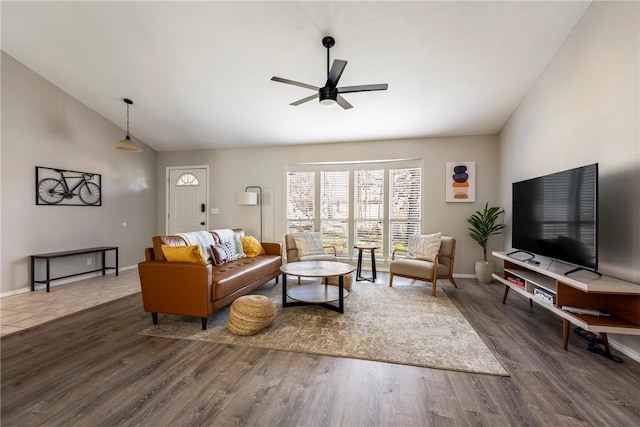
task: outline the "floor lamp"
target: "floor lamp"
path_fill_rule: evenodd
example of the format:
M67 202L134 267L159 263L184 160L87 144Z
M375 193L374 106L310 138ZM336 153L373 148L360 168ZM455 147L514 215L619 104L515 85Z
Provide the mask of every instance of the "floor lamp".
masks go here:
M235 196L236 204L237 205L253 206L260 205L260 240L262 243L263 217L263 207L262 188L259 186L247 186L244 192L237 192ZM259 190L259 193L251 192L247 191L251 188Z

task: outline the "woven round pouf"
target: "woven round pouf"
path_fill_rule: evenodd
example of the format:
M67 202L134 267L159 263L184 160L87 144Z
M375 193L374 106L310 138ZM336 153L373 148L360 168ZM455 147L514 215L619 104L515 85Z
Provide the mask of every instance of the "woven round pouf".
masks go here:
M276 314L276 309L275 305L271 299L267 297L259 295L247 295L238 298L232 303L227 322L227 327L230 332L237 335L253 335L270 325L274 319Z
M353 279L353 273L349 273L344 276L343 285L345 290L350 291L351 291L352 287ZM333 276L329 277L329 285L333 285L338 286L339 284L339 277L337 276Z

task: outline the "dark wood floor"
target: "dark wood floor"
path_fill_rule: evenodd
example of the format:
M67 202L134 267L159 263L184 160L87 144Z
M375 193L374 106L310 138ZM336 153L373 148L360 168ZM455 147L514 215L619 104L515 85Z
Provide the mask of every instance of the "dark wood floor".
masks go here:
M458 290L446 285L446 291L512 376L506 377L471 374L357 360L144 336L137 333L151 323L151 316L143 312L139 294L5 337L1 342L1 421L3 426L224 426L231 425L266 426L429 426L509 426L640 426L640 365L624 356L622 365L586 351L586 342L573 333L568 353L561 349L562 320L517 295L511 295L505 306L501 305L502 285L483 285L468 279L460 279Z

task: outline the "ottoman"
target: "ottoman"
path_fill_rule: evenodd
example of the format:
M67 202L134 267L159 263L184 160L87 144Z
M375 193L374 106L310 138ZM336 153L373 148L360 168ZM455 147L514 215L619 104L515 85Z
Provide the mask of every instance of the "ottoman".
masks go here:
M353 279L353 273L349 273L349 274L344 275L343 284L345 290L350 291L351 291L352 287ZM328 281L329 285L333 285L338 286L339 284L339 277L337 276L331 276Z
M270 325L274 319L276 314L276 310L275 305L271 299L267 297L259 295L247 295L238 298L232 303L229 314L227 323L227 327L230 332L237 335L253 335Z

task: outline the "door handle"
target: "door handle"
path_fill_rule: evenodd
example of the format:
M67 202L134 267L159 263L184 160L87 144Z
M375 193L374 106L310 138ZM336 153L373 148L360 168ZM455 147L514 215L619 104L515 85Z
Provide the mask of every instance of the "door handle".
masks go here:
M205 222L203 221L199 224L203 226L205 225Z
M203 202L200 206L201 212L204 212L202 213L206 212L206 208L204 203Z

